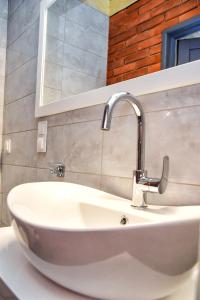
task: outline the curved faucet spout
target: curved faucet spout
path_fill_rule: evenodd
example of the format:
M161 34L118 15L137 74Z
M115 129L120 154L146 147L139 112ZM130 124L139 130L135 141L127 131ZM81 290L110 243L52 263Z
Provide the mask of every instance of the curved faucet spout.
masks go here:
M163 170L161 179L147 177L147 173L144 167L145 163L144 159L145 155L144 143L145 127L144 111L141 105L134 96L129 93L125 92L121 92L113 95L108 101L105 107L103 116L102 125L102 130L109 130L111 125L112 113L114 108L117 103L121 101L125 101L129 102L132 106L134 110L137 117L138 125L137 161L137 169L134 173L133 180L133 193L132 197L133 205L131 206L138 207L145 207L147 206L146 202L146 198L147 192L157 193L161 194L165 192L168 183L169 165L169 160L168 156L165 156L163 162Z
M102 125L102 130L110 130L111 125L112 113L115 106L118 102L125 101L129 102L133 108L137 117L138 127L138 136L137 151L138 155L137 160L137 170L144 170L145 168L145 150L144 137L145 133L145 129L144 112L142 107L138 100L134 98L134 96L127 92L119 92L110 97L105 107L103 116Z

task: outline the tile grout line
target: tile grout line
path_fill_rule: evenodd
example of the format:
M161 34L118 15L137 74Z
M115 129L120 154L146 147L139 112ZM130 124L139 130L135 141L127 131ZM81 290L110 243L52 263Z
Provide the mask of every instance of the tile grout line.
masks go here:
M132 180L132 177L126 177L116 176L101 174L96 173L80 172L76 171L76 172L69 169L70 170L66 170L66 172L75 174L90 175L105 177L117 178L129 180ZM6 165L9 166L18 167L34 169L43 170L50 170L50 166L49 168L47 167L29 166L15 164L15 165L7 163L4 163L1 165L6 166ZM196 187L200 187L200 184L182 183L171 181L168 182L172 184L183 185L192 186Z
M16 39L15 39L9 43L7 41L7 49L9 47L19 39L26 31L30 29L30 27L34 25L35 23L39 21L39 17L37 17L37 19L30 24L25 26L27 27L18 35ZM9 21L8 19L8 21L7 24ZM8 27L7 28L8 30Z
M32 57L19 66L15 68L15 69L10 72L5 74L5 78L7 79L7 77L11 76L11 75L20 69L25 65L29 63L31 61L36 59L37 60L38 55L36 55ZM7 64L7 61L6 62Z
M8 5L8 18L10 18L17 9L23 4L24 0L22 0L20 4L19 3L17 7L15 7L15 8L9 15L9 2Z
M6 103L4 103L4 105L5 107L14 103L18 101L23 100L23 99L28 97L32 95L35 95L36 93L37 92L32 92L20 98L16 99L13 101Z

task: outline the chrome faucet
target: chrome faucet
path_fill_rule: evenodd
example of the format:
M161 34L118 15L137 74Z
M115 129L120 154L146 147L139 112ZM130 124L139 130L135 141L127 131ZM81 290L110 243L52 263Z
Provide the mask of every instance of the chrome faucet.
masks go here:
M133 185L132 202L132 206L137 207L147 207L147 192L158 193L163 194L167 187L168 182L169 164L169 157L165 156L163 160L163 168L162 175L161 179L147 177L147 173L145 170L145 142L144 144L145 127L144 112L142 107L140 103L136 100L132 94L125 92L121 92L115 94L111 96L106 105L104 111L102 123L102 130L110 130L112 114L114 108L117 103L121 101L128 101L132 106L134 110L137 117L138 127L137 153L137 170L133 174Z

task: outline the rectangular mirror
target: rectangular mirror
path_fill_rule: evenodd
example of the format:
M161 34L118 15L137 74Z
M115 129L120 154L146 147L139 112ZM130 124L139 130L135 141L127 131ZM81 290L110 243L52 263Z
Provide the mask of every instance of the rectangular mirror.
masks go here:
M185 3L177 3L175 10L173 1L166 5L165 1L116 0L41 0L39 48L38 58L36 104L35 116L38 117L80 108L105 102L112 92L124 90L129 91L134 86L134 96L139 89L141 94L178 86L188 81L186 74L194 77L194 61L200 62L200 27L198 10L195 3L193 8L189 8L190 14L182 12ZM184 73L183 69L191 67L192 71ZM174 17L171 11L178 13L178 17ZM167 71L170 67L173 71ZM162 82L158 83L162 77ZM181 77L176 76L180 73Z
M41 0L40 23L40 32L38 62L37 87L37 102L40 107L61 101L67 101L67 98L92 90L102 87L107 86L107 70L108 56L109 34L109 20L111 13L112 15L136 1L137 0L128 0L124 1L112 0L103 1L95 0Z
M73 0L69 1L63 0L56 0L47 10L47 21L46 42L44 72L44 80L43 103L44 105L53 101L57 101L70 96L78 94L107 85L106 84L107 66L108 43L109 23L109 17L96 9L80 1Z

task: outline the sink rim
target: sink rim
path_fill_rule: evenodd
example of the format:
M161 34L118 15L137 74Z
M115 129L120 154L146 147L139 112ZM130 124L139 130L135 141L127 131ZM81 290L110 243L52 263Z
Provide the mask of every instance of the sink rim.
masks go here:
M100 190L77 184L65 182L49 181L44 182L36 182L26 183L18 185L11 190L8 195L7 200L7 204L10 212L13 218L25 223L31 226L42 229L46 230L72 232L90 232L121 231L142 228L146 227L146 228L166 226L173 226L179 224L185 223L185 222L189 223L200 222L200 214L195 216L191 216L185 215L180 218L172 218L167 219L166 216L170 217L170 214L157 214L162 217L159 219L155 219L156 214L156 210L164 210L162 209L170 210L174 210L173 215L175 216L179 216L179 211L190 208L195 209L196 207L200 208L200 205L188 206L164 206L150 205L146 208L139 208L131 207L131 200L124 198L119 197L109 193L104 192ZM25 186L27 187L30 185L34 185L39 184L43 185L45 184L62 185L69 184L69 185L81 187L90 191L95 191L99 192L103 196L109 195L113 199L103 199L102 203L103 204L99 205L90 201L77 201L80 203L84 203L89 204L92 206L105 208L105 209L121 213L122 216L127 214L133 216L140 217L148 221L137 223L129 223L124 226L120 225L115 226L95 227L76 227L76 228L64 226L53 224L43 224L38 222L30 221L25 217L15 212L13 207L15 199L14 198L14 194L16 190L20 189ZM107 202L112 201L117 204L115 207L110 208ZM117 209L117 205L124 206L123 207L123 211Z

